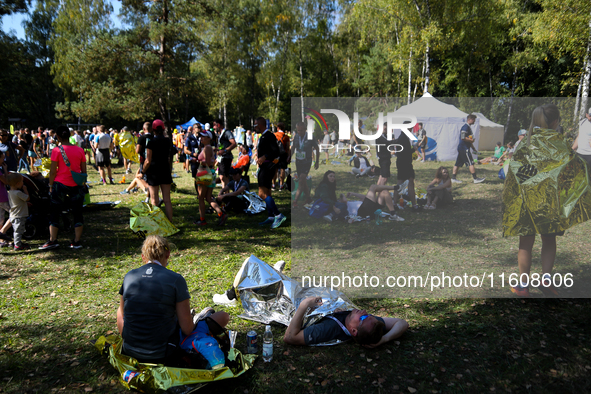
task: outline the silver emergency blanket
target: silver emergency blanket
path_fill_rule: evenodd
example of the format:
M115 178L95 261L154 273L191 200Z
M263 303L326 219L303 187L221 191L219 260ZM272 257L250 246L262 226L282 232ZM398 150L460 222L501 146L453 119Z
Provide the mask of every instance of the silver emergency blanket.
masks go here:
M244 211L249 214L257 214L262 212L266 210L266 204L255 192L245 191L242 196L246 200L249 202L249 207Z
M303 326L304 328L318 321L323 317L336 312L358 309L342 292L323 287L303 287L295 280L284 275L252 254L244 262L234 281L234 285L244 311L239 317L267 324L274 322L288 326L295 312L301 301L310 296L321 297L323 304L319 307L306 313ZM336 340L316 346L333 345L342 342Z

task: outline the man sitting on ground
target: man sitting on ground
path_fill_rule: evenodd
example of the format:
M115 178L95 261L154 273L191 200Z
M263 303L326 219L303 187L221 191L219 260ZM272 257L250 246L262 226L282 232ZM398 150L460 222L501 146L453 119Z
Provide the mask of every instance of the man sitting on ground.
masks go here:
M248 182L242 179L240 169L232 168L230 172L232 179L220 192L220 193L216 198L218 204L225 203L225 208L226 212L231 210L237 213L243 212L244 210L248 208L248 202L242 197L243 193L249 189Z
M291 345L312 345L325 343L336 339L344 341L352 338L358 343L367 347L374 348L400 337L408 328L408 324L404 319L386 317L384 318L368 314L365 310L355 309L351 311L336 312L326 316L319 321L305 328L302 328L303 319L309 308L313 309L323 304L321 298L312 296L303 300L297 309L284 335L284 342Z
M372 161L372 160L362 156L362 152L357 151L354 158L353 163L354 167L351 172L353 174L358 178L366 175L370 178L374 178L375 176L380 174L379 167L376 167Z

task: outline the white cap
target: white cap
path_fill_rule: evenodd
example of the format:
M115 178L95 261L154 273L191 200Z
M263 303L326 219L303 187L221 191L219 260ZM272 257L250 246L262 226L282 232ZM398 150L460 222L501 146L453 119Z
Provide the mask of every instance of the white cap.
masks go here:
M205 130L210 130L210 124L208 123L207 122L204 126Z

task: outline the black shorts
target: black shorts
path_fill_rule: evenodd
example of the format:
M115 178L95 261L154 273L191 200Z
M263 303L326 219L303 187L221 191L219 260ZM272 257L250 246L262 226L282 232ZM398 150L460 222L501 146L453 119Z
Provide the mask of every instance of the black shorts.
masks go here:
M277 169L277 165L270 163L265 163L260 166L258 176L258 183L259 187L264 187L268 189L271 189L274 176Z
M390 166L391 168L391 158L380 158L378 159L380 170L380 176L385 178L389 178L391 175Z
M178 158L180 162L184 162L186 159L186 154L184 152L180 152L179 150L178 157Z
M149 186L158 186L164 184L172 184L172 177L169 171L164 170L157 170L159 171L149 172L146 175L146 180Z
M232 158L222 158L219 160L218 169L218 175L221 176L229 176L230 174L230 170L232 167Z
M96 152L96 165L99 167L110 167L111 165L110 155L110 151L107 147L107 149L98 149Z
M397 164L397 180L402 181L403 181L415 178L415 174L414 169L412 163L412 157L410 163L403 161L397 161L396 166Z
M199 162L195 162L191 161L190 163L191 169L192 177L195 178L197 172L200 164Z
M465 165L470 166L474 165L474 162L470 149L467 149L463 150L459 150L455 165L457 167L461 167Z
M287 157L283 158L280 158L280 159L278 163L278 168L281 169L287 169L288 167Z
M296 160L296 171L298 175L298 177L302 175L303 174L309 174L311 167L312 163L310 160L310 162L302 160Z
M369 199L369 198L365 197L361 205L358 210L357 216L363 217L372 216L376 210L381 209L384 207L379 204Z

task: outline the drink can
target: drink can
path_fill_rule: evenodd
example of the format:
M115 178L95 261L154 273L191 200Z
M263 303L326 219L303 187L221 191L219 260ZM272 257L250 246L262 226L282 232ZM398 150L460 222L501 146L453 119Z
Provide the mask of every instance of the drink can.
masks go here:
M256 354L258 351L257 338L257 334L254 330L247 332L247 354Z
M129 383L131 380L133 378L138 375L139 375L139 372L131 370L126 370L123 374L123 380L127 383Z

